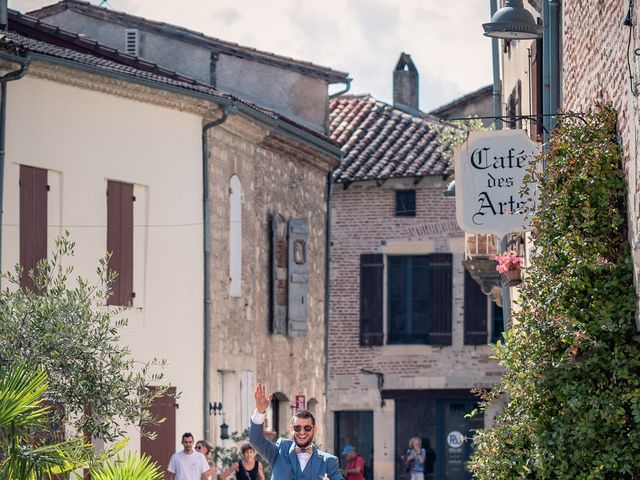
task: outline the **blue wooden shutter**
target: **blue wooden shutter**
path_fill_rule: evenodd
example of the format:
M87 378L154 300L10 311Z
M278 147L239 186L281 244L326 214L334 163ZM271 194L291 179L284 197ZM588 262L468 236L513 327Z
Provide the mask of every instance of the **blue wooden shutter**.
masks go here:
M383 286L384 258L382 254L364 254L360 256L360 345L365 346L375 346L383 344Z
M436 254L429 255L429 328L429 343L433 345L451 345L452 341L452 255L448 253Z
M469 272L465 268L464 277L464 345L478 345L487 344L488 333L487 328L487 320L488 310L487 297L482 291L479 285L471 276Z
M271 284L272 288L271 297L272 297L271 330L274 334L286 335L287 331L287 292L288 288L287 283L288 256L287 251L287 223L281 215L275 214L271 218L271 237L272 241L271 250L272 280Z
M289 245L288 260L288 317L287 332L289 336L296 337L305 336L307 331L307 305L308 283L308 245L309 227L307 218L289 220L288 230L289 236L288 241Z

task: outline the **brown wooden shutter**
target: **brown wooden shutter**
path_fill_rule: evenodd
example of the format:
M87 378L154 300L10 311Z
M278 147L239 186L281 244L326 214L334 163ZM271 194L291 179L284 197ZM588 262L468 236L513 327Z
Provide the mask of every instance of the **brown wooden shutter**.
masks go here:
M488 339L487 320L488 311L487 298L476 281L472 278L469 272L465 268L464 277L464 345L480 345L487 344Z
M272 269L271 294L271 331L275 334L286 335L287 331L287 316L288 294L287 274L288 266L287 243L287 222L280 214L273 214L271 217L271 265Z
M19 182L20 188L20 214L20 228L19 232L20 252L20 264L23 270L20 280L20 285L25 288L34 289L34 284L29 275L30 269L35 271L38 261L47 258L47 211L48 207L47 198L47 170L38 168L21 165Z
M429 323L430 327L429 332L429 343L433 345L451 345L452 341L452 255L448 253L436 254L429 255Z
M176 432L176 413L175 388L171 387L165 394L155 399L152 403L149 409L150 414L158 421L165 419L160 424L148 426L143 426L142 430L144 434L156 435L153 441L142 434L140 449L142 453L148 455L159 465L162 472L166 471L171 455L175 452ZM156 387L148 387L152 389Z
M108 300L108 305L131 305L133 300L133 204L134 200L133 185L115 181L108 181L107 192L107 249L112 255L109 262L109 268L118 273L112 285L112 294Z
M364 254L360 256L360 345L365 346L375 346L383 344L383 288L384 258L382 254Z

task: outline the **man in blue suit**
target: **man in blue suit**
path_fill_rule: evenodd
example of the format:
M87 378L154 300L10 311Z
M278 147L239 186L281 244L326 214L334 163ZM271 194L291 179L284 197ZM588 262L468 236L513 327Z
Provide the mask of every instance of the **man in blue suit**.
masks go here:
M266 396L264 385L258 384L255 391L255 410L251 420L249 435L249 441L255 448L269 463L272 469L272 480L343 480L339 467L338 460L335 456L319 450L312 445L312 441L317 428L315 418L311 412L303 410L294 414L290 428L293 435L293 440L280 438L274 443L264 437L263 430L265 413L271 402L272 395Z

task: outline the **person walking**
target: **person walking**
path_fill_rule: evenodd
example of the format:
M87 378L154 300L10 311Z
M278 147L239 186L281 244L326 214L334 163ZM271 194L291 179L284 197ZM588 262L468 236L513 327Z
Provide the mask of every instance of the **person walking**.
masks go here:
M256 459L256 452L253 446L246 442L241 448L241 452L242 458L235 462L220 475L220 480L226 480L228 476L235 473L236 480L265 480L262 464Z
M268 461L272 468L272 480L344 480L340 472L337 457L317 449L311 444L318 427L314 416L309 410L302 410L295 413L291 421L290 430L293 436L293 440L281 438L274 443L264 437L264 420L266 411L271 402L272 395L266 395L266 390L264 384L257 384L254 395L255 401L255 410L251 418L249 433L250 442L260 454Z
M183 446L183 450L174 453L171 458L167 469L166 480L207 480L208 476L209 466L204 455L194 450L194 438L192 434L187 432L183 434L181 442Z
M195 450L205 456L205 460L206 459L209 466L209 469L207 473L207 478L212 479L217 470L215 463L211 457L211 452L213 448L211 444L204 440L199 440L195 446Z

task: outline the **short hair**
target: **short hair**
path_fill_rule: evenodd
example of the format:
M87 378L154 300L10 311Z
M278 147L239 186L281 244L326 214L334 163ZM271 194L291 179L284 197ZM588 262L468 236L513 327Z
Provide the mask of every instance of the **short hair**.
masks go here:
M416 436L415 437L411 437L409 441L409 448L413 448L414 444L417 442L419 442L421 446L422 442L422 439Z
M188 432L186 432L182 435L181 439L184 440L184 439L189 437L193 439L194 438L192 433Z
M316 426L316 421L315 417L311 411L304 409L298 411L293 415L292 420L292 424L294 420L295 422L295 418L299 418L304 419L310 418L312 422L312 425Z
M241 447L241 452L243 455L246 451L250 450L254 450L255 452L255 449L252 444L248 443L244 443Z

